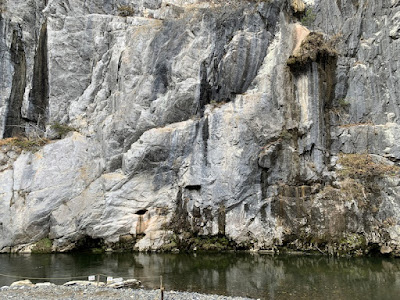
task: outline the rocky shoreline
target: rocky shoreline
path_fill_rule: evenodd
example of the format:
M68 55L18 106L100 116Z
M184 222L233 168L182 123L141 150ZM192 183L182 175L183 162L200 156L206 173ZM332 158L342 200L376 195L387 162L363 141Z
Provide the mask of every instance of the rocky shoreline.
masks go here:
M56 285L49 282L33 284L28 280L13 283L9 286L4 286L0 288L0 298L5 300L12 299L24 300L39 299L94 299L98 300L115 299L153 300L160 299L160 290L147 290L142 288L138 289L124 288L115 288L108 286L104 286L104 282L101 286L96 286L96 283L84 284L84 282L66 285ZM164 294L164 300L185 300L189 299L204 300L245 300L251 298L232 297L217 295L209 295L189 292L167 291Z

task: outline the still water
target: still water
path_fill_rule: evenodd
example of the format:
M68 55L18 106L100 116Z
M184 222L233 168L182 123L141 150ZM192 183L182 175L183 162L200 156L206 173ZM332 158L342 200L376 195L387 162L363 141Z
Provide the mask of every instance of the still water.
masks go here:
M140 279L146 288L159 288L159 275L163 275L164 284L167 290L196 291L196 292L249 297L266 299L400 299L400 259L378 258L362 258L342 259L313 256L275 256L241 253L209 254L175 254L113 253L111 254L72 254L0 255L0 273L17 276L52 278L84 276L98 274L104 274L109 276ZM17 280L0 275L0 286L7 285ZM48 280L60 284L68 280Z

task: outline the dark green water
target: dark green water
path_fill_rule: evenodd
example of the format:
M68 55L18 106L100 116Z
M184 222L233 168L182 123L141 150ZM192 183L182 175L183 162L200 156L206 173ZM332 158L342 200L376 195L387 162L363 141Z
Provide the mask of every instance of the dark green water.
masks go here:
M400 259L376 258L335 259L325 257L283 256L255 255L242 253L214 254L117 254L70 254L0 255L0 273L19 276L55 278L73 276L83 276L101 273L109 276L140 279L147 288L159 288L159 275L163 275L166 290L177 290L250 297L264 299L400 299ZM16 279L0 276L0 286L8 285ZM49 280L59 284L68 280Z

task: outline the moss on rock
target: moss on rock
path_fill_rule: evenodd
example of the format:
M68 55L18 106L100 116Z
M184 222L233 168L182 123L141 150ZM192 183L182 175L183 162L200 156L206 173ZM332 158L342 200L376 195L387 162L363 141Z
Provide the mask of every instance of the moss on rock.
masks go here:
M43 238L42 240L38 241L32 249L32 253L52 253L52 241L48 238Z
M238 249L243 250L235 242L224 235L195 235L189 232L185 232L179 235L175 234L170 237L170 242L165 244L161 247L161 251L165 251L167 252L174 251L178 249L182 251L203 251L218 252Z

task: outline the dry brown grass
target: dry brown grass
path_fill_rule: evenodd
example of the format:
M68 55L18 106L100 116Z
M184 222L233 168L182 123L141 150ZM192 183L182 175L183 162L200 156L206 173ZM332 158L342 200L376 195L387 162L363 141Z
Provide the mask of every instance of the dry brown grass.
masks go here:
M10 146L19 150L33 151L43 146L49 142L49 140L47 139L42 138L30 139L23 137L13 137L11 138L1 139L0 142L0 147L5 146Z
M330 41L326 41L321 33L311 32L304 40L301 44L299 51L294 55L290 56L287 62L288 66L300 65L304 65L308 63L316 61L320 59L331 57L337 57L338 54L333 45Z
M400 171L400 167L395 165L390 165L379 162L373 159L372 155L365 153L360 154L340 154L339 156L338 163L343 167L338 172L339 176L343 177L347 177L355 179L363 179L375 177L392 176L397 175Z

